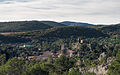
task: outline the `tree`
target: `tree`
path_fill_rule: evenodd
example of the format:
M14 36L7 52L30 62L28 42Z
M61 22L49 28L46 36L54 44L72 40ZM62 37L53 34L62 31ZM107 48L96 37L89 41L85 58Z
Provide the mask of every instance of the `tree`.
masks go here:
M60 56L62 57L56 59L54 64L60 73L67 71L74 66L74 61L64 55Z
M113 61L112 61L110 66L109 67L108 73L106 74L111 75L120 75L120 50L119 50L116 56L116 59Z
M41 64L40 65L41 69L49 73L50 72L51 73L52 71L52 73L56 71L56 69L54 65L46 62Z
M0 69L0 75L22 75L22 74L25 70L26 65L25 64L24 60L23 59L19 59L15 57L16 58L9 59L7 63L6 64L1 66Z
M5 64L6 59L6 55L4 54L0 56L0 66L4 64Z
M22 75L42 75L40 74L44 75L48 75L48 72L45 71L41 69L40 64L36 64L31 67L27 69L27 71Z
M72 68L68 75L82 75L82 74L79 70Z
M82 75L97 75L93 72L86 72Z

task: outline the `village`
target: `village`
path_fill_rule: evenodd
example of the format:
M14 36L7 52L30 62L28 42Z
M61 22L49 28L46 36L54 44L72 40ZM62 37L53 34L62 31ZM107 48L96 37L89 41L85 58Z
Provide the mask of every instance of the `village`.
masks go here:
M87 46L89 49L89 51L93 51L92 50L91 44L87 43L85 40L81 39L78 38L76 42L72 43L72 47L71 49L65 46L65 43L61 43L60 45L60 49L55 52L49 51L50 50L42 51L41 47L34 47L34 45L29 44L13 45L12 46L12 47L17 49L20 50L27 50L29 53L31 49L33 52L31 53L34 53L34 51L36 52L40 52L40 54L36 55L32 55L32 54L30 55L23 53L19 54L21 55L17 57L20 58L18 59L23 58L25 60L30 61L34 61L32 60L37 61L42 61L40 60L46 61L50 58L55 59L59 58L63 55L65 55L67 57L78 57L82 55L84 56L85 54L86 51L87 53L87 49L84 53L83 47L82 49L81 45L87 45ZM103 74L105 75L108 71L108 66L109 66L111 61L115 59L115 57L109 57L105 60L107 60L106 63L97 65L89 68L87 67L79 68L79 72L80 71L83 73L87 72L87 71L96 73L97 74ZM97 59L93 60L96 61L94 62L98 64L98 62L100 62L106 57L106 53L104 52L100 54ZM85 60L81 60L81 58L80 58L78 59L77 60L76 65L80 65L81 63L82 61L84 64ZM108 48L106 45L103 47L107 49ZM11 44L10 45L11 47Z
M55 53L54 53L50 51L43 52L41 55L37 56L27 56L26 54L20 55L22 56L17 58L22 58L29 61L33 60L38 61L42 60L47 61L49 57L52 57L54 59L58 58L62 55L65 55L67 57L79 56L80 55L79 51L76 51L76 49L79 50L81 50L80 45L85 43L85 41L83 40L78 40L78 42L71 44L73 45L72 49L70 49L66 47L65 47L64 43L62 44L61 45L61 49ZM111 61L115 59L114 57L111 57L107 58L107 63L105 64L96 65L96 66L89 68L85 67L83 68L79 68L79 70L83 73L88 72L86 71L97 73L95 74L100 74L101 75L101 74L105 75L108 71L108 66L109 66ZM106 57L106 56L105 52L104 52L100 54L98 59L94 60L96 61L100 61ZM31 45L22 45L24 46L19 46L19 48L30 48L34 46ZM80 65L81 60L79 60L81 59L77 60L76 65ZM38 48L39 51L42 49ZM81 61L84 62L84 61L85 60Z
M28 60L46 60L50 57L55 58L53 59L58 58L62 55L65 55L67 57L79 56L79 52L76 51L76 49L80 50L80 45L85 43L84 42L83 40L79 40L78 38L78 42L72 44L72 49L70 49L66 47L65 47L64 43L62 44L61 45L61 49L59 50L55 53L54 53L50 51L46 51L42 53L38 56L29 56L26 54L21 54L21 56L17 58L22 58ZM19 46L16 48L30 49L31 48L35 49L39 51L41 51L41 48L33 48L33 46L31 45L21 45L23 46Z

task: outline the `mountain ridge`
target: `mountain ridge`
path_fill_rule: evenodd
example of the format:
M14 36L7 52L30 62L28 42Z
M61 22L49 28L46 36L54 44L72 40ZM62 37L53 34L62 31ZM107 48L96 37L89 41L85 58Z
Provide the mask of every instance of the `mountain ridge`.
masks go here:
M79 22L68 21L59 22L62 24L67 25L70 26L68 25L73 26L95 26L97 25L87 23Z
M0 22L0 32L21 32L35 30L46 29L59 26L66 26L64 25L56 22L50 21L14 21L12 22Z

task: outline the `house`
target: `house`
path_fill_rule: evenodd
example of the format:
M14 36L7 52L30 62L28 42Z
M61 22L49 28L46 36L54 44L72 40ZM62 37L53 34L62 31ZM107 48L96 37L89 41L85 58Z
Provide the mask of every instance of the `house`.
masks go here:
M52 52L48 51L44 52L42 55L38 56L30 56L29 55L28 60L43 60L41 59L46 60L50 57L54 57L54 54Z
M41 51L41 48L38 48L38 51Z
M82 40L80 40L80 43L83 44L85 42Z
M42 60L47 60L48 58L49 57L39 56L30 56L29 55L28 60L37 60L35 61Z
M19 46L19 48L30 48L34 46L31 45L22 45L24 46Z

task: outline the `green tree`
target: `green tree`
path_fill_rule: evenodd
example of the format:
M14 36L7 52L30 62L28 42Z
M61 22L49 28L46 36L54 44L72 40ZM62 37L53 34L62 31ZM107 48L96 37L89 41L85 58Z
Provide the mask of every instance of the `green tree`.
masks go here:
M108 73L106 74L111 75L120 75L120 50L119 50L116 56L116 59L113 61L112 61L110 66L109 67Z
M22 75L48 75L49 73L41 69L40 64L36 64L31 67L27 69L27 71Z
M49 73L50 72L51 73L52 71L52 73L56 71L56 69L54 65L47 62L40 64L41 69Z
M16 58L9 59L7 63L4 65L0 67L0 75L22 75L22 74L25 70L26 66L24 60L23 59L19 59L15 57Z
M60 58L56 59L54 64L60 73L62 73L66 71L67 71L74 66L74 61L64 55L63 54Z
M4 64L5 64L6 59L6 55L4 54L0 56L0 66Z
M68 75L82 75L82 74L79 70L72 68Z
M85 72L84 75L97 75L93 72Z

